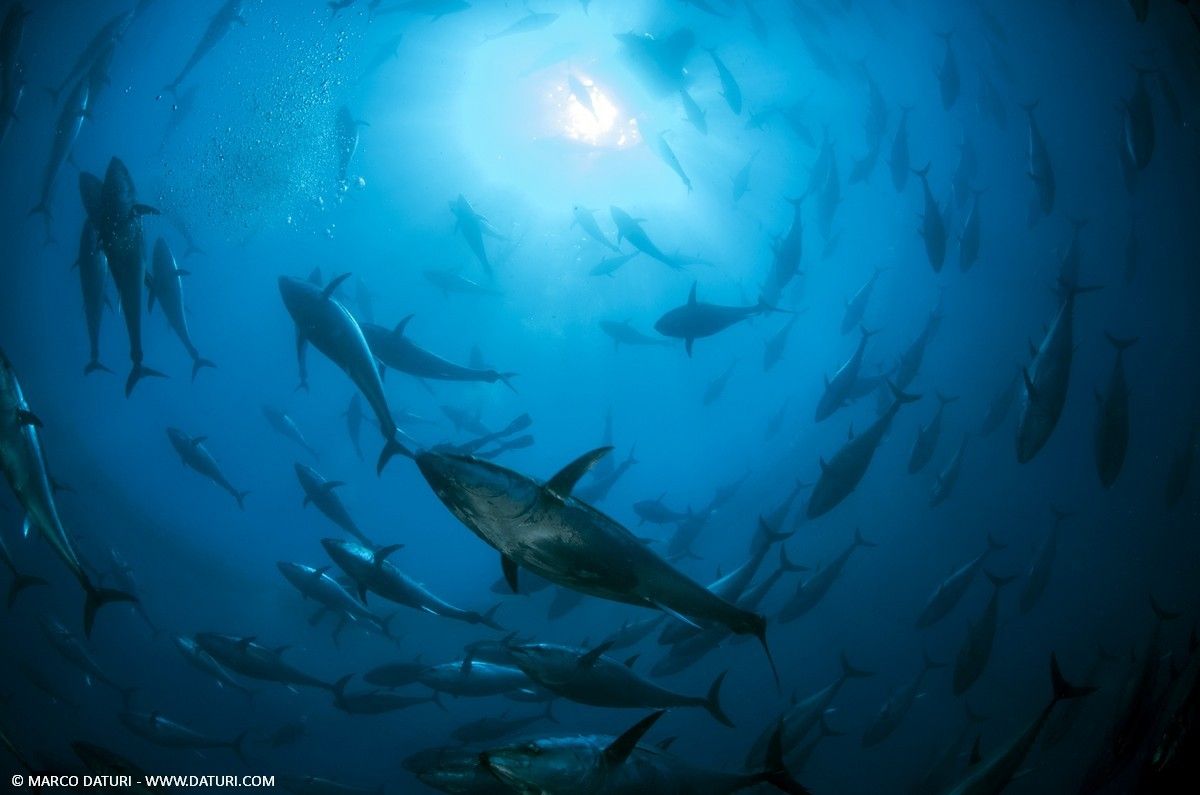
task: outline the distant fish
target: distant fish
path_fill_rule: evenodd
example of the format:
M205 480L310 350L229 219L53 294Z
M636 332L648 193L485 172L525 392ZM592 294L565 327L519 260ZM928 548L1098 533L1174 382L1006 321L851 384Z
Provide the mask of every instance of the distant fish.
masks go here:
M349 188L348 172L351 162L358 147L360 136L360 127L369 126L367 122L356 119L345 105L339 107L335 117L334 136L337 161L337 175L339 186L343 192Z
M521 718L507 718L505 714L498 717L486 716L463 724L452 730L451 736L460 742L468 744L475 744L494 741L523 731L543 720L557 724L558 722L551 710L553 702L548 701L545 710L541 713Z
M667 690L642 677L628 666L604 654L609 648L604 644L587 649L544 643L514 645L511 650L517 665L535 682L559 696L574 702L597 707L636 709L641 708L696 707L707 710L713 718L724 725L732 727L733 723L725 713L719 700L720 688L726 675L720 673L705 696L691 696Z
M71 69L57 87L47 89L53 102L57 103L59 96L90 72L95 64L118 42L122 39L134 18L134 14L126 10L115 15L100 27L77 57Z
M867 343L876 332L861 328L860 340L854 352L835 373L832 379L824 375L824 389L815 411L814 421L820 422L828 418L841 408L848 404L851 391L858 380L862 365Z
M938 402L938 406L934 416L928 424L918 428L918 432L911 451L907 468L908 474L917 474L933 459L940 437L945 407L950 403L954 402L959 398L944 395L938 391L936 395Z
M48 161L45 169L39 201L35 207L30 211L30 215L40 214L45 217L47 243L52 242L53 238L51 233L52 213L51 206L53 189L60 170L70 156L84 119L90 117L90 82L85 78L79 82L66 99L57 119Z
M807 505L806 514L810 519L818 517L830 511L854 491L869 467L878 446L896 414L902 406L920 399L919 395L906 394L896 387L891 385L893 397L892 405L865 431L857 437L853 437L827 462L822 458L820 462L821 472Z
M706 114L695 101L689 92L685 89L680 89L679 93L686 116L690 124L702 135L707 135L708 130L706 118Z
M359 528L335 490L345 484L340 481L328 480L313 468L297 462L294 469L304 494L302 505L306 507L311 504L333 523L365 544L374 544Z
M933 196L929 186L927 177L930 167L928 163L924 169L914 170L913 173L921 179L924 195L924 210L921 216L922 226L918 231L924 242L928 259L935 273L940 272L945 259L947 231L941 208Z
M224 748L231 750L241 759L246 760L243 751L244 743L250 732L244 731L231 740L208 736L165 717L156 711L151 713L139 713L126 710L118 714L119 721L132 733L153 744L174 749L202 750Z
M1188 488L1200 438L1200 423L1193 423L1182 444L1172 452L1168 469L1166 475L1164 493L1165 503L1168 508L1172 508L1177 505L1186 493Z
M963 223L963 227L959 239L959 261L960 271L967 272L978 260L982 234L982 223L980 213L980 200L983 190L972 191L973 201Z
M632 259L642 252L635 251L628 254L623 254L603 259L588 271L589 275L596 276L611 276L619 269Z
M1128 445L1129 429L1129 387L1125 373L1124 360L1124 351L1138 341L1137 337L1124 339L1106 333L1106 337L1116 350L1117 356L1107 388L1103 394L1097 390L1096 395L1099 411L1095 432L1095 456L1098 474L1103 488L1110 488L1122 470Z
M892 735L907 715L919 696L922 683L930 671L946 667L944 663L935 662L925 653L922 667L914 679L902 687L892 692L866 730L862 738L861 747L866 748L876 746Z
M84 369L85 375L95 371L113 372L99 361L100 328L105 306L108 301L105 292L105 284L108 273L107 258L100 245L94 225L89 219L85 219L81 232L79 253L75 264L79 271L85 319L89 341L89 360Z
M315 678L297 669L284 661L282 656L287 647L269 648L258 643L254 637L241 637L211 633L198 633L193 638L199 646L227 669L246 677L285 684L332 690L332 684Z
M993 123L1002 131L1007 130L1008 116L1007 107L1004 99L999 90L984 70L980 67L979 74L979 82L980 86L977 101L980 114Z
M499 291L480 284L452 270L424 270L423 274L427 280L433 284L447 296L451 293L455 293L467 295L483 295L498 296L503 294Z
M361 392L374 413L385 442L377 463L377 472L381 473L387 462L397 453L411 456L411 452L399 441L402 436L387 404L375 359L356 320L332 294L350 274L342 274L323 288L303 280L281 275L278 281L282 299L295 325L297 358L300 371L300 387L307 389L307 368L305 356L308 344L312 344L342 370Z
M478 369L455 364L417 345L404 333L413 316L409 314L391 329L365 322L361 327L364 337L382 368L386 366L418 378L450 381L494 383L498 381L513 389L511 381L517 374L512 372L501 372L491 369Z
M572 209L573 220L571 226L579 226L581 230L597 242L618 253L620 248L610 240L600 228L594 217L595 210L586 208L580 205L576 205Z
M656 95L663 96L677 92L686 87L686 71L685 66L695 42L694 34L690 30L682 29L661 40L650 34L623 33L614 35L622 47L622 54L646 86Z
M1054 206L1056 190L1055 176L1047 146L1033 114L1038 101L1021 105L1028 117L1028 157L1027 174L1034 183L1036 189L1037 207L1043 215L1049 216Z
M936 507L946 501L952 493L959 479L968 443L969 436L965 433L958 449L947 465L937 476L929 501L929 507Z
M1125 116L1124 120L1125 138L1132 162L1140 170L1146 168L1152 158L1155 147L1155 126L1151 101L1145 83L1145 76L1150 70L1137 68L1135 89L1133 95L1125 104Z
M756 150L749 158L739 171L732 178L732 198L735 203L739 201L749 189L751 170L753 165L759 154L759 150Z
M1057 424L1065 404L1074 352L1073 331L1075 296L1097 288L1083 288L1064 284L1065 293L1059 308L1040 346L1034 350L1033 360L1029 367L1022 371L1025 387L1021 396L1021 405L1016 446L1018 463L1025 463L1031 460L1045 445Z
M517 20L499 32L485 36L485 41L538 31L544 29L556 21L560 15L556 13L537 13L530 10L527 15Z
M444 709L436 693L431 697L420 697L405 695L389 690L374 690L352 693L346 692L346 686L353 676L349 673L333 684L334 707L351 715L376 715L389 713L419 705L431 703ZM331 790L327 785L318 789L311 784L312 779L308 779L309 783L306 792L313 793L318 792L327 793ZM345 793L349 789L337 784L339 793ZM377 793L380 790L358 790L358 792Z
M928 598L915 622L916 628L925 628L933 625L945 617L960 602L988 557L993 553L1003 550L1005 546L993 539L989 533L987 540L987 547L982 553L968 561L953 572L940 583Z
M1010 416L1022 386L1022 375L1019 368L1001 390L997 392L990 402L986 413L979 429L979 436L987 436L1000 427Z
M789 336L799 317L795 316L779 330L768 339L764 348L763 359L763 372L769 372L782 358Z
M660 158L679 178L689 193L692 191L692 184L677 157L661 132L654 140L652 145L656 153Z
M772 244L773 252L772 264L763 291L763 298L769 303L778 301L784 289L799 275L803 252L803 219L802 215L803 197L796 199L789 199L792 209L791 223L785 235Z
M11 610L19 594L27 588L39 585L48 585L47 581L41 577L23 573L17 566L4 542L2 534L0 534L0 563L9 570L11 581L7 591L5 603L6 607Z
M736 115L740 115L742 108L742 95L740 87L732 73L718 55L715 48L707 48L718 74L722 88L722 95L732 112Z
M174 80L166 85L164 89L173 93L201 60L222 40L235 24L246 26L246 20L241 15L243 0L227 0L211 19L205 31L193 52Z
M619 207L610 206L610 215L618 230L617 241L618 245L622 240L628 240L630 244L643 253L673 269L678 269L682 267L675 258L667 255L657 247L642 228L641 224L645 219L634 218Z
M959 649L954 666L952 684L953 693L957 696L962 694L974 684L982 674L990 658L997 626L999 595L1002 588L1013 581L1016 577L1001 577L985 571L985 574L993 586L992 595L980 618L969 625L967 635Z
M880 275L890 269L885 267L876 267L867 281L846 302L840 329L842 334L846 334L855 328L861 326L867 307Z
M444 16L468 10L473 6L464 0L408 0L395 6L390 6L377 12L375 16L382 16L399 13L422 14L430 16L432 21L436 21Z
M305 450L316 459L320 458L319 454L307 441L292 417L283 410L275 406L264 404L261 410L271 428L284 437L294 442Z
M713 404L723 394L738 361L735 359L726 370L709 384L702 398L702 405L707 406Z
M169 325L185 348L192 360L192 381L202 368L216 368L215 363L201 356L190 336L183 296L182 277L191 273L179 268L171 251L165 240L159 237L154 246L151 272L147 275L148 299L147 309L148 315L157 300Z
M1055 561L1061 525L1071 514L1051 506L1054 517L1053 523L1036 552L1032 563L1027 573L1018 604L1020 613L1025 614L1031 611L1040 600L1050 580Z
M856 528L852 542L835 558L797 586L795 593L781 608L778 618L781 623L787 623L801 617L814 608L825 596L833 585L839 578L854 551L860 547L869 548L879 546L865 539Z
M498 238L504 238L484 216L476 212L464 196L460 194L449 206L456 219L455 228L463 237L486 272L491 275L491 267L483 241L483 236L487 235Z
M193 437L176 428L167 428L167 437L185 465L207 478L234 497L240 509L244 509L244 499L250 492L240 491L233 486L225 476L214 458L203 444L207 439L206 435Z
M687 353L690 358L695 339L712 336L739 322L764 313L781 311L760 300L757 304L748 306L729 306L699 302L696 297L696 283L692 284L687 303L666 312L655 322L655 330L664 336L684 340Z
M595 108L590 89L573 72L569 72L567 76L567 83L569 91L576 101L590 113L594 119L598 119L597 113Z
M897 192L902 192L906 186L910 168L909 144L907 123L911 107L901 106L901 118L892 144L889 162L893 184Z
M278 561L276 565L282 575L306 600L310 599L327 610L348 615L357 620L377 626L385 636L392 638L389 628L391 616L381 617L373 613L347 592L343 586L327 574L328 566L317 568L303 564L284 561Z

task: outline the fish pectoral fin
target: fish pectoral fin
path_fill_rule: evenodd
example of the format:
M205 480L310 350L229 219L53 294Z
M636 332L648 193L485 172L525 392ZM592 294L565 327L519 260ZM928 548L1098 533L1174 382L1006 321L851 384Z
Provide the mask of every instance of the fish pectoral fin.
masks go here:
M660 602L655 601L651 603L658 609L666 613L681 622L695 629L699 630L704 629L698 623L674 609Z
M590 451L580 456L565 466L544 485L546 489L563 498L570 496L571 492L578 482L592 467L612 450L612 446L605 446Z
M16 418L19 425L27 425L40 428L44 427L43 422L31 411L21 409L17 409L16 414Z
M514 594L519 593L518 574L518 567L516 562L508 556L502 553L501 556L501 564L504 577L511 590Z
M635 724L614 740L603 752L604 763L610 767L616 767L623 763L633 751L647 731L665 714L666 710L659 710L652 713Z
M614 642L610 640L599 645L580 656L576 666L582 669L592 668L602 655L612 646Z

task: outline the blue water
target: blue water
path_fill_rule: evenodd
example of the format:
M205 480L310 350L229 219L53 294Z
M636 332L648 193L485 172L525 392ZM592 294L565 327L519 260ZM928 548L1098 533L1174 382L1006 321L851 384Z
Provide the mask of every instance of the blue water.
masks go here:
M747 746L787 705L838 678L841 653L875 676L847 681L826 717L834 730L795 776L816 793L905 792L965 722L947 671L931 671L908 718L884 744L863 750L859 739L886 697L917 674L923 654L950 663L991 595L982 573L947 619L920 631L912 623L931 590L994 537L1007 545L985 568L1023 578L1053 523L1050 506L1068 509L1048 590L1030 613L1016 607L1022 580L1001 591L995 649L965 700L980 714L984 755L1021 730L1048 701L1048 654L1077 682L1101 647L1120 656L1064 742L1032 754L1010 792L1067 792L1099 753L1155 623L1148 596L1185 617L1164 624L1159 649L1183 656L1197 603L1196 478L1171 508L1163 500L1171 461L1196 454L1198 325L1197 30L1184 5L1154 2L1143 24L1126 3L981 3L1003 28L992 31L975 2L753 2L769 33L758 39L744 4L554 0L532 10L561 15L540 29L488 40L530 12L519 3L483 2L439 18L360 0L334 16L320 1L254 0L173 92L166 91L221 4L143 1L114 47L108 82L93 100L52 191L50 219L27 215L37 201L61 106L42 87L58 86L96 31L128 3L30 0L19 56L27 86L1 148L3 260L0 341L38 418L64 522L95 570L110 570L110 548L129 562L156 634L125 604L102 609L88 647L113 680L138 688L133 704L217 737L262 736L299 719L306 735L278 750L251 740L245 764L221 748L200 754L153 746L122 727L117 693L85 680L48 645L40 622L53 617L82 638L79 589L43 542L21 538L21 510L8 489L0 497L4 539L21 569L52 581L22 594L0 625L0 728L39 770L79 771L71 741L99 742L152 772L306 774L393 792L425 791L400 761L482 715L535 715L541 705L463 698L376 717L341 714L327 692L252 681L252 704L186 665L169 638L211 630L289 647L284 659L326 681L419 654L430 664L461 658L464 643L505 634L396 607L397 643L351 626L337 640L275 568L276 560L329 566L318 540L342 534L303 500L292 466L303 460L331 480L361 529L380 544L403 543L391 560L453 605L481 612L499 601L498 622L526 638L589 647L648 611L588 597L564 618L546 618L553 592L504 595L496 553L446 511L411 461L397 456L377 478L378 433L364 421L360 461L341 417L356 389L343 372L309 348L309 392L299 391L293 324L280 299L277 277L352 273L339 299L353 315L390 327L410 313L409 339L459 364L478 354L513 384L424 381L391 370L384 381L389 406L429 421L400 422L417 447L470 441L440 409L456 406L495 430L527 412L534 444L502 453L496 463L541 480L602 442L609 412L617 462L635 448L636 463L597 506L663 551L675 526L640 525L632 504L659 497L675 511L702 511L718 488L746 477L731 500L712 514L679 567L702 584L744 562L756 524L878 415L875 392L818 423L812 418L824 384L855 350L859 332L840 333L846 299L883 267L862 322L871 331L862 375L886 373L935 311L944 316L907 391L924 397L900 411L857 489L825 516L805 519L805 491L783 522L788 558L816 570L844 550L857 528L879 547L857 549L824 600L795 623L772 621L804 576L786 575L762 606L783 686L777 691L757 643L728 643L664 685L695 694L728 669L722 701L738 728L726 729L698 710L672 710L647 740L679 735L670 752L713 768L740 770ZM144 217L146 255L161 236L179 259L192 340L217 367L190 378L190 359L157 310L143 317L145 364L165 373L122 393L130 352L120 315L104 311L99 359L116 373L82 374L88 348L75 260L83 220L76 169L101 176L114 156L129 167L139 200L163 213ZM1060 259L1072 240L1073 219L1081 219L1079 285L1103 288L1077 297L1069 393L1058 427L1029 464L1015 460L1016 406L994 434L976 434L989 403L1025 363L1061 304ZM730 306L756 303L825 139L836 163L840 200L822 231L818 194L804 196L801 270L768 311L693 345L615 346L598 322L623 320L658 342L654 322L689 296ZM1097 402L1115 362L1104 332L1140 340L1123 355L1131 393L1129 450L1114 486L1102 489L1094 463ZM656 91L613 34L669 34L693 31L681 84L706 115L706 134L689 122L677 93ZM612 205L641 220L648 235L679 269L639 254L609 277L588 274L610 252L572 225L572 206L588 207L612 241ZM935 273L917 231L924 202L918 177L894 189L888 159L905 105L912 168L924 167L950 232L944 267ZM1156 135L1153 155L1127 191L1118 153L1137 66L1144 67ZM959 205L951 188L964 140L976 151L982 241L977 264L962 271L957 238L972 201ZM619 733L646 713L559 702L536 734ZM1052 213L1030 213L1029 123L1021 105L1031 101L1058 183ZM246 507L180 463L164 432L169 425L202 436ZM878 85L889 112L874 173L854 185L847 178L864 152L868 89L860 61ZM473 256L447 206L461 193L501 236L484 238L491 274ZM915 476L905 472L914 437L935 413L935 391L951 395L934 460ZM318 461L268 427L261 405L284 408L319 454ZM337 111L365 123L343 182L338 175ZM935 509L928 496L966 433L971 436L955 491ZM949 30L962 90L948 110L938 89ZM443 294L424 271L452 270L495 294ZM713 47L740 84L744 107L733 113L706 47ZM998 88L1006 125L980 111L981 73ZM794 319L780 362L764 372L764 343ZM662 133L691 182L690 191L650 145ZM644 675L662 652L653 635L629 651ZM753 154L748 191L735 200L731 180ZM30 686L33 667L77 710ZM569 74L588 85L595 115L571 92ZM705 390L733 367L723 393L705 406ZM1126 252L1132 228L1139 243L1132 273Z

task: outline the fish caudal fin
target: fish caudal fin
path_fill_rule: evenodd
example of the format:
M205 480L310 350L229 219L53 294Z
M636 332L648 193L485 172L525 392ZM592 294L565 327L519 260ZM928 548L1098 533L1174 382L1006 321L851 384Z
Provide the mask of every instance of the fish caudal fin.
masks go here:
M704 702L705 707L708 711L717 721L730 728L734 728L735 725L724 711L719 700L721 687L727 675L728 671L724 671L716 677L709 689Z
M1095 692L1096 688L1089 686L1074 686L1063 677L1057 661L1056 655L1052 652L1050 663L1054 703L1063 700L1083 697Z
M85 636L90 637L91 630L94 623L95 615L98 609L106 604L113 602L130 602L135 603L139 601L136 596L120 590L115 589L99 588L93 585L90 581L86 579L82 581L86 596L84 610L84 628Z
M100 371L108 373L112 373L112 370L94 358L86 365L83 371L86 376L96 371Z
M791 795L811 795L811 791L795 780L787 770L783 760L783 736L784 723L780 718L769 740L766 754L765 769L753 777Z
M238 491L234 490L233 495L236 501L240 510L244 510L244 498L251 493L248 491Z
M135 363L132 368L126 382L125 389L125 396L128 398L131 394L138 381L145 377L153 377L166 378L167 376L161 372L145 366L139 363Z
M411 451L393 437L387 440L379 456L377 463L377 475L380 475L387 464L394 455L400 454L410 458L414 457Z
M40 577L32 575L14 574L13 578L8 590L6 602L6 607L11 609L15 602L18 595L27 588L39 585L48 585L47 581Z
M218 366L210 360L200 357L196 357L193 361L191 380L194 382L199 371L204 368L211 368L215 369Z

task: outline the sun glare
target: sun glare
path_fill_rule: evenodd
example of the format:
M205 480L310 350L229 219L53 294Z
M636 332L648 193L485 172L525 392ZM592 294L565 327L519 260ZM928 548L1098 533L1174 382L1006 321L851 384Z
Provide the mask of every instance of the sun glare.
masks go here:
M565 81L554 86L552 97L559 115L561 132L569 139L595 147L626 148L641 141L636 119L624 116L612 99L588 77L572 74Z

